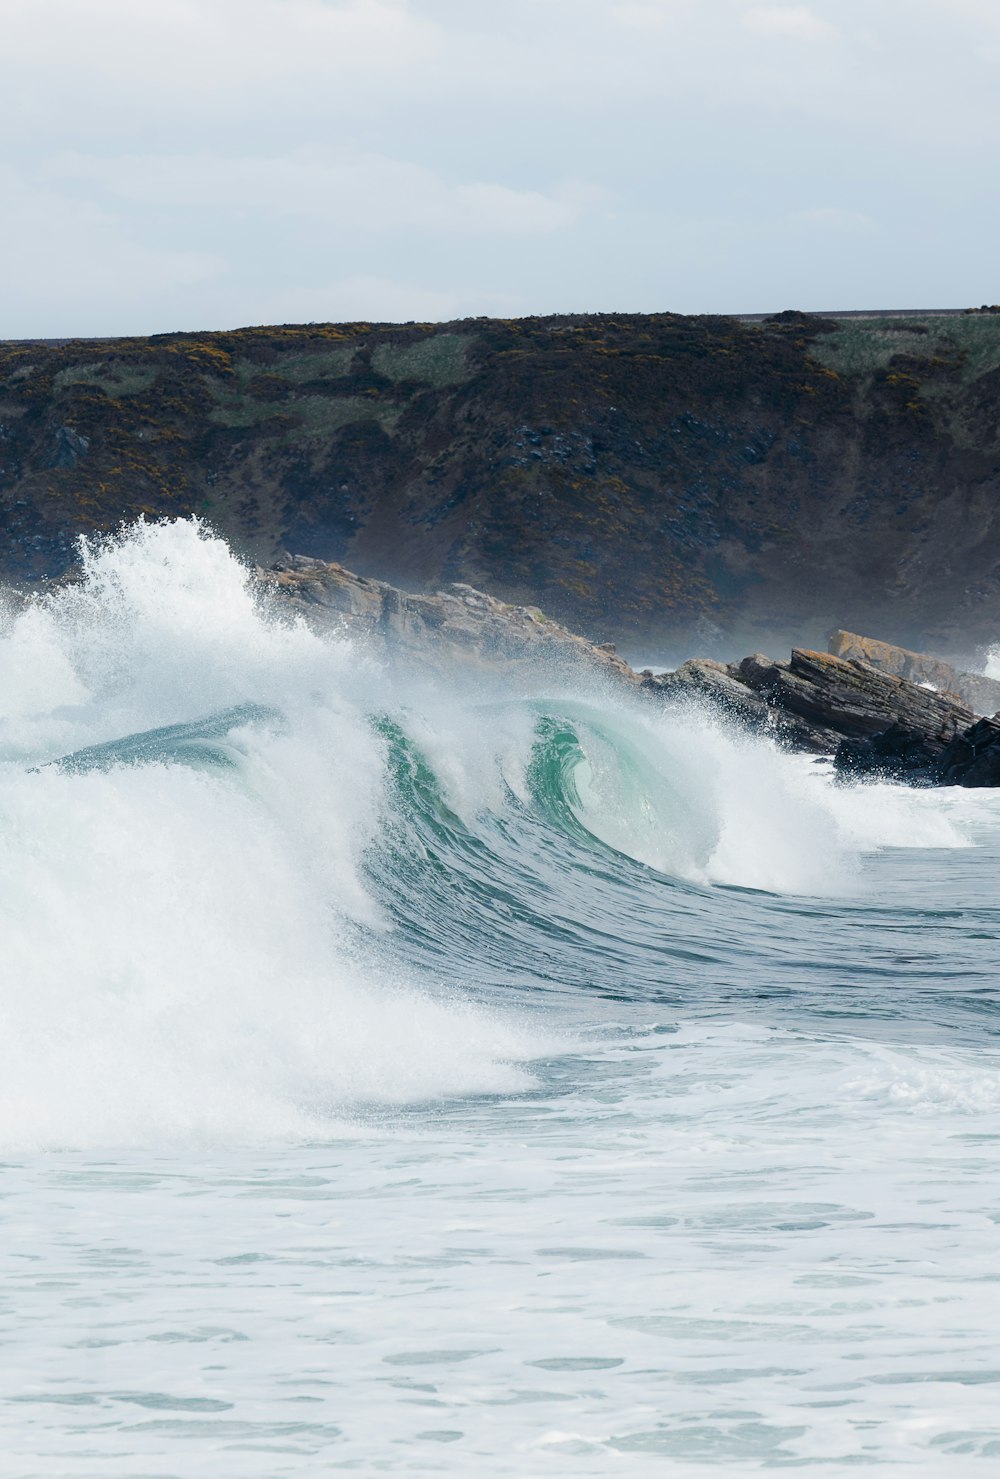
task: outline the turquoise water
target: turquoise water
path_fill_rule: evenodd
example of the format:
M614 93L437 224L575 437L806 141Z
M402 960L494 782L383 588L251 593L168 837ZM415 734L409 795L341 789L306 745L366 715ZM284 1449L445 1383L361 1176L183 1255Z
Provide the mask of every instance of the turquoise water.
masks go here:
M20 1476L281 1476L339 1472L505 1476L910 1471L943 1476L990 1472L999 1455L1000 1052L996 1022L1000 802L989 795L838 786L825 767L781 753L692 709L657 710L598 688L567 693L537 674L516 689L436 685L388 671L347 640L321 639L263 608L227 547L191 524L144 526L87 556L87 580L8 620L0 640L0 813L2 1238L0 1472Z

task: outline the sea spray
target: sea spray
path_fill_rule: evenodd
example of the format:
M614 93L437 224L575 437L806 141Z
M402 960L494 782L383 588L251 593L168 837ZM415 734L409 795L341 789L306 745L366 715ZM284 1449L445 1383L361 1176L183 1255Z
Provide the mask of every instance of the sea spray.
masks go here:
M461 1092L511 1089L525 1080L510 1062L536 1050L525 1031L459 999L434 1000L399 970L377 972L366 964L359 931L378 936L386 920L361 875L361 860L379 825L385 756L363 708L351 695L366 659L346 642L322 641L261 611L248 572L197 524L147 525L85 550L84 582L50 596L13 620L0 645L0 664L23 680L4 689L0 778L0 930L5 941L0 1139L5 1143L136 1143L178 1136L250 1138L318 1133L348 1107ZM219 707L250 699L267 706L259 719L229 725L223 740L231 763L224 771L148 749L100 768L45 763L92 745L110 747L152 727L206 719L219 746Z
M349 634L320 637L261 598L248 571L204 525L180 521L138 526L82 546L82 576L9 616L0 643L0 929L4 942L0 1139L5 1144L139 1144L179 1138L253 1139L323 1134L361 1106L521 1089L552 1031L531 1004L538 989L685 993L688 961L713 957L696 939L721 908L732 924L740 909L712 891L716 884L795 895L844 893L864 851L886 842L958 846L964 834L923 798L881 787L859 800L806 763L699 711L654 708L605 691L523 694L393 678ZM704 990L726 985L728 966Z

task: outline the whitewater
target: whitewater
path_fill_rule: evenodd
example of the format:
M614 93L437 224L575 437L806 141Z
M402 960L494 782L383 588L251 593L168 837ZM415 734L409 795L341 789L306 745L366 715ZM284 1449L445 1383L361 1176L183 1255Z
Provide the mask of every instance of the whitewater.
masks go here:
M996 1025L1000 797L837 783L827 765L785 753L697 708L656 706L600 685L431 679L396 669L350 635L319 635L269 601L226 544L194 520L141 525L81 547L82 578L5 609L0 626L0 1152L2 1163L0 1473L10 1476L244 1479L343 1472L466 1476L748 1475L777 1469L979 1475L1000 1461L1000 1050Z

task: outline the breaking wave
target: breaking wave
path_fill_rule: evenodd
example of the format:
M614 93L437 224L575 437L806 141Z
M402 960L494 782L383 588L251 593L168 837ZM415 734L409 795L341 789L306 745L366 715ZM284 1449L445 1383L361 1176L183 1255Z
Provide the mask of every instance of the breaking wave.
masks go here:
M969 841L962 808L925 793L838 786L825 769L690 708L660 709L601 688L520 695L399 678L350 637L320 637L269 604L226 544L194 520L140 525L82 547L82 578L7 612L0 633L0 920L3 942L0 1143L15 1146L305 1138L327 1134L372 1107L521 1089L562 1032L545 1003L571 1001L577 1026L593 1001L629 999L673 1004L783 1000L808 973L815 1011L851 1011L835 981L878 962L843 926L844 910L872 910L862 897L866 854L879 847L956 848Z

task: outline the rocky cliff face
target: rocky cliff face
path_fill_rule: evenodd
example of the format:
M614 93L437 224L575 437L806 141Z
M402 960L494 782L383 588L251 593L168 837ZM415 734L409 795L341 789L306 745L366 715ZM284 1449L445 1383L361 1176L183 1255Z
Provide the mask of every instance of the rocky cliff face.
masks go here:
M444 325L316 325L118 341L0 346L0 579L58 573L68 561L74 536L139 516L199 513L263 564L287 548L416 588L470 582L589 634L663 653L745 651L774 634L820 646L833 626L876 631L912 646L959 654L996 638L1000 607L1000 315L824 320L789 314L762 323L661 314L573 316Z

